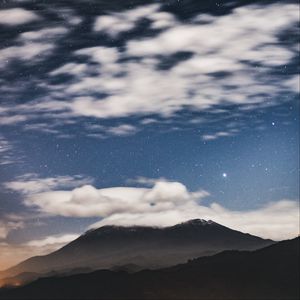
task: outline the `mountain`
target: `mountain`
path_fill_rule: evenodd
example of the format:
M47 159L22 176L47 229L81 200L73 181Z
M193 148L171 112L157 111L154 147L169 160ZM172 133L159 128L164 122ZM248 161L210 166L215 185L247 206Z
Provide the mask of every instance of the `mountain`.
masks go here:
M48 255L33 257L7 270L0 273L0 278L11 277L26 272L34 273L65 272L70 272L74 269L83 268L88 268L93 270L119 268L125 266L133 266L132 272L146 268L153 269L165 267L185 262L190 259L206 255L211 255L221 251L230 249L241 250L250 250L257 249L272 244L272 240L265 240L258 237L236 231L211 221L197 219L169 227L162 228L135 226L130 227L112 226L104 226L97 229L88 231L77 239L58 250Z
M213 256L197 258L187 263L168 268L157 270L145 270L134 273L129 273L122 271L117 272L106 270L102 270L86 274L81 274L58 278L56 277L40 279L26 286L10 290L0 290L0 299L98 299L141 299L158 299L182 299L213 300L220 299L233 300L242 299L261 300L265 299L274 300L299 299L299 237L295 239L276 243L265 248L254 251L225 251Z

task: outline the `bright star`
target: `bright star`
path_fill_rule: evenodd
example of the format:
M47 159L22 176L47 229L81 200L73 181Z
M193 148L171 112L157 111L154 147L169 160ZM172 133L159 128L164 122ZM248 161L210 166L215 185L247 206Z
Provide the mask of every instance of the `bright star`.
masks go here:
M224 179L225 178L227 177L227 173L223 173L222 175Z

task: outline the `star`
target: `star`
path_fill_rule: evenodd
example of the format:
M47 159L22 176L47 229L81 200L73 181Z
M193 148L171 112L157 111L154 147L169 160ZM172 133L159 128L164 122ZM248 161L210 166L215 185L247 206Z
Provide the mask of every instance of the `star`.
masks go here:
M227 173L223 173L222 176L223 178L227 178Z

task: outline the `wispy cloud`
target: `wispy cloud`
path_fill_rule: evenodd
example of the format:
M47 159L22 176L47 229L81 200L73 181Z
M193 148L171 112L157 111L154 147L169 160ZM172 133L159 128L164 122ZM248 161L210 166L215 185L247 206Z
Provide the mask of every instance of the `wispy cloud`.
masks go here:
M12 149L12 146L7 140L0 136L0 153L3 153L8 151Z
M159 177L161 178L150 178L142 176L138 176L138 177L131 179L126 180L127 183L132 184L140 184L146 186L150 186L150 187L154 186L157 182L166 182L170 181L165 178Z
M1 216L0 225L0 240L5 239L10 232L14 230L23 228L24 227L24 223L22 219L21 219L16 216L9 214L5 215L3 215Z
M21 8L13 8L11 9L4 9L0 10L0 24L6 25L9 26L15 26L34 21L35 21L41 18L35 13L31 11Z
M114 126L106 126L98 124L91 124L87 123L85 127L88 132L87 136L93 138L105 139L114 136L128 136L133 135L139 131L137 127L130 124L121 124Z
M120 136L126 136L134 134L139 130L134 126L127 124L123 124L115 127L111 127L108 129L108 133L113 135Z
M29 246L38 247L45 247L50 246L51 248L55 247L56 248L58 247L74 240L80 235L77 234L64 234L62 235L47 236L47 237L41 239L28 241L25 245Z
M47 55L51 54L56 45L56 40L68 32L67 28L61 27L52 27L54 28L49 28L32 31L25 32L20 34L17 40L17 45L4 48L0 49L0 67L4 70L8 67L10 63L17 60L29 65L35 63L33 62L42 61Z
M1 135L0 136L0 165L8 165L14 163L15 163L21 160L21 156L15 157L14 152L14 147L12 142L11 142Z
M136 8L119 13L115 13L108 15L101 16L97 17L94 26L94 31L101 31L106 33L112 36L116 36L120 33L128 31L135 28L137 22L144 18L150 18L158 10L160 5L156 4L141 6ZM166 20L165 16L162 16L163 20ZM157 19L157 26L160 25ZM157 15L156 18L160 18Z
M0 50L0 55L1 59L0 63L0 67L5 68L11 60L20 60L26 63L26 62L30 64L35 59L41 59L42 55L47 55L53 48L54 47L52 43L40 43L34 42L32 43L25 43L21 46L13 46Z
M25 194L30 194L48 191L50 190L54 190L62 188L69 188L93 183L93 179L89 177L85 177L81 175L67 176L60 176L41 178L36 174L32 173L28 173L17 177L15 181L6 182L3 184L4 188L10 190L18 192Z
M296 55L295 46L283 43L279 36L286 29L293 27L298 18L297 4L288 4L250 5L236 8L229 14L218 16L200 14L184 22L169 12L161 11L161 5L153 4L99 16L95 18L93 34L105 34L118 40L126 32L138 28L140 21L146 19L150 22L147 30L152 30L149 36L132 35L122 47L100 43L91 47L80 48L69 53L67 61L46 73L43 82L37 80L36 85L44 91L47 96L21 104L4 106L2 113L2 124L12 125L29 120L47 124L50 118L61 119L61 124L84 117L115 120L129 117L144 116L150 120L155 116L171 120L185 110L189 110L193 112L218 111L222 105L225 110L230 106L239 106L241 113L260 108L281 104L285 100L281 93L297 93L299 89L296 75L287 75L283 77L272 70L289 64ZM55 26L22 33L17 39L20 44L1 49L2 67L6 68L9 61L19 60L27 64L37 60L45 60L54 50L59 40L70 31L68 27ZM106 136L101 132L87 132L87 136ZM219 136L214 134L207 134L203 138L212 139ZM65 75L70 76L70 80L62 81L58 79ZM34 127L44 131L43 125ZM54 134L64 134L59 132L52 128ZM121 126L119 122L111 127ZM13 89L3 85L8 91ZM106 131L113 133L113 128Z
M232 130L224 131L220 131L210 134L206 134L202 135L202 139L205 141L215 140L221 137L230 137L235 135L239 132L238 131L237 129L230 129Z

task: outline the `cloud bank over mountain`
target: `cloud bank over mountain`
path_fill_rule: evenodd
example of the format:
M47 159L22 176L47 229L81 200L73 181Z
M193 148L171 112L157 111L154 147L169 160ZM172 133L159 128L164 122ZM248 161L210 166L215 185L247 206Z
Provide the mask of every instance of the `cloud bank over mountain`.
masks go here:
M52 190L27 194L24 200L24 204L50 216L76 217L80 218L101 217L100 221L92 225L93 228L105 225L135 225L168 226L195 218L210 219L229 227L258 236L279 240L296 236L299 232L298 222L299 218L299 204L295 201L284 199L280 201L269 203L260 208L242 211L229 209L215 202L208 205L203 204L205 198L211 194L203 189L191 193L181 182L172 182L158 179L157 181L149 180L148 185L152 183L152 187L115 187L98 189L91 185L84 185L71 190ZM13 184L6 185L13 189ZM19 191L19 186L15 186Z

